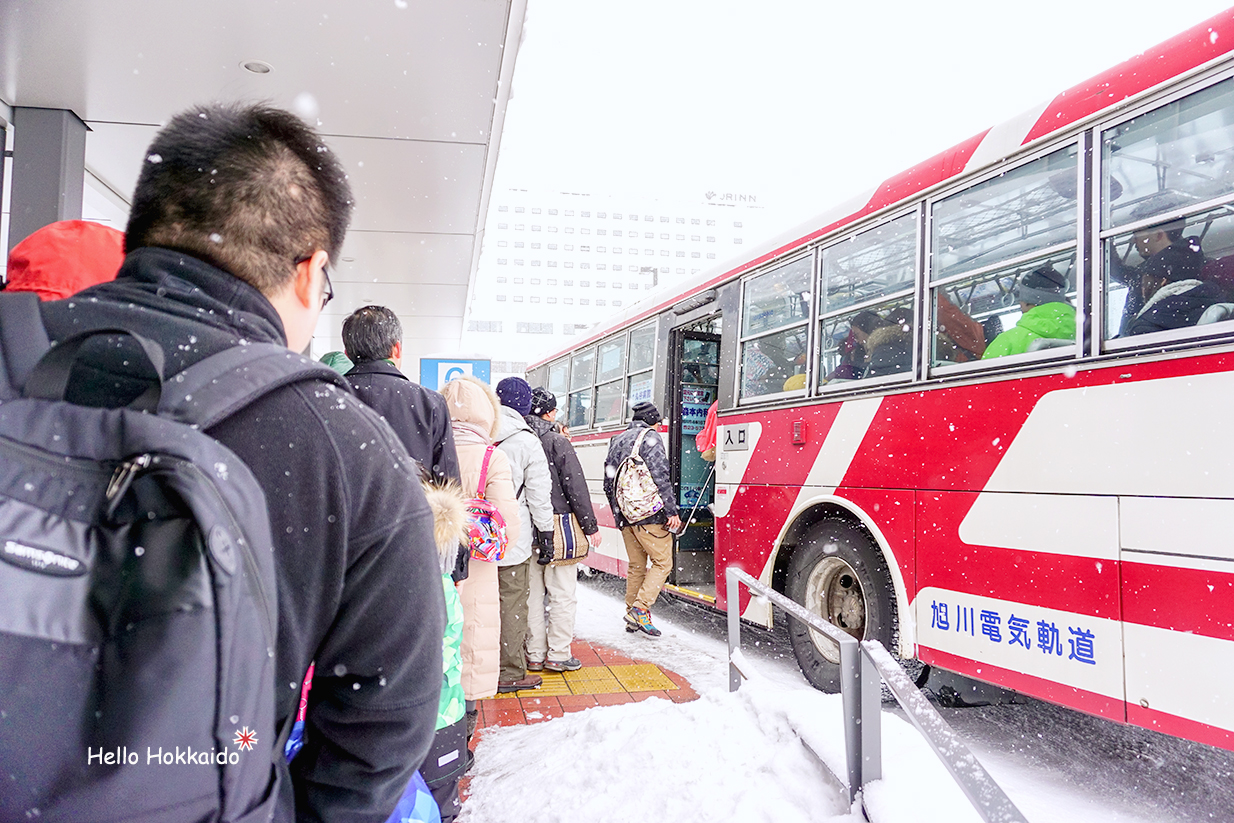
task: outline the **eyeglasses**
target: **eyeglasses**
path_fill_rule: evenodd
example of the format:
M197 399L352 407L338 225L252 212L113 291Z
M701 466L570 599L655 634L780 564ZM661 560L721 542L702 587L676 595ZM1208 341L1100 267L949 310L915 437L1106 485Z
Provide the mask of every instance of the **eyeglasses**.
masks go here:
M322 270L324 282L321 307L324 309L327 304L333 299L334 294L329 276L327 264L323 264ZM294 261L294 265L297 266L304 262L311 260L312 255L298 258Z
M323 264L322 269L324 284L322 298L322 309L333 299L334 294L328 271L328 267Z

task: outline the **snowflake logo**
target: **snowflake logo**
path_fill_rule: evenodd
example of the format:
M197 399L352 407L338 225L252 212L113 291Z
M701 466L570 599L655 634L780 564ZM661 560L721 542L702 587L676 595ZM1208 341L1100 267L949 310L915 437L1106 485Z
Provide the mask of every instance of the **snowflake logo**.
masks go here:
M250 730L246 725L243 729L236 732L236 736L233 742L241 750L249 751L253 749L254 744L258 742L255 732Z

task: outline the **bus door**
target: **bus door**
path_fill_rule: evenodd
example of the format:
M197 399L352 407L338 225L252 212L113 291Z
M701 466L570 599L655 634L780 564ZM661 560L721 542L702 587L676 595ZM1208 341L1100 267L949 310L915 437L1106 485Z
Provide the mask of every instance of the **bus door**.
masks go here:
M713 600L715 596L714 517L709 507L713 499L715 484L714 463L703 460L695 444L695 436L703 427L708 409L717 398L720 356L719 314L707 319L673 331L671 343L670 371L669 450L674 487L684 529L677 537L673 569L668 581L684 593Z

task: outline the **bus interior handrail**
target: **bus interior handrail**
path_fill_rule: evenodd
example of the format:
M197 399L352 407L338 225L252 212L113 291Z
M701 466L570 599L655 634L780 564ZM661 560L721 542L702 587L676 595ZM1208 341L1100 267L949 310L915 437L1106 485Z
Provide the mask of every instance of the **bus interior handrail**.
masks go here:
M866 783L881 778L881 682L885 682L896 700L986 823L1028 823L1024 816L918 688L911 681L884 646L877 640L860 641L739 569L730 566L725 570L727 603L729 666L729 692L738 690L743 676L733 657L740 659L739 588L744 584L753 594L766 598L797 619L839 644L848 796L851 805L862 793Z

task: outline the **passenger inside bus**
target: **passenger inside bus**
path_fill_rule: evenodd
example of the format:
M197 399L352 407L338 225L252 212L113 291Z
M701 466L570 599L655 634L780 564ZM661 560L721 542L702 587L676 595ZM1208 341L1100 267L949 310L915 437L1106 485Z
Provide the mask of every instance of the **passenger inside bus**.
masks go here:
M888 325L887 321L873 311L866 310L857 313L850 322L847 333L839 344L839 365L824 378L824 383L859 379L863 376L867 365L867 349L866 344L871 334L881 327Z
M1137 230L1134 234L1134 246L1143 262L1137 267L1128 266L1124 258L1116 254L1111 255L1109 276L1112 281L1126 285L1127 289L1120 328L1120 336L1128 336L1133 322L1143 310L1147 299L1141 281L1142 274L1151 260L1171 248L1177 249L1171 256L1191 257L1191 253L1197 255L1202 267L1203 259L1199 237L1183 237L1186 220L1178 219ZM1153 215L1183 207L1190 201L1175 192L1166 191L1145 200L1132 211L1131 220L1140 220ZM1197 278L1200 267L1196 266Z
M1022 314L1014 327L998 335L985 350L982 360L1029 352L1033 342L1040 339L1073 341L1075 337L1075 309L1067 299L1068 278L1052 266L1045 265L1022 275L1014 289L1015 297L1019 303Z
M865 345L869 352L867 365L863 377L871 378L901 373L912 369L912 338L913 312L907 308L897 308L889 311L882 325L869 335Z
M1129 321L1124 337L1195 325L1208 307L1223 300L1225 295L1220 286L1199 279L1204 261L1202 252L1183 241L1168 245L1148 258L1138 271L1143 308Z

